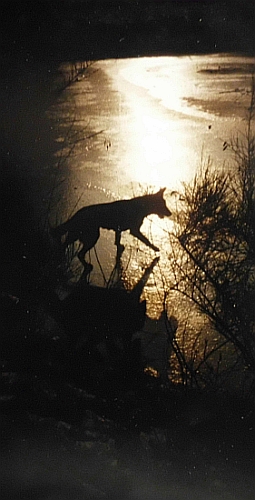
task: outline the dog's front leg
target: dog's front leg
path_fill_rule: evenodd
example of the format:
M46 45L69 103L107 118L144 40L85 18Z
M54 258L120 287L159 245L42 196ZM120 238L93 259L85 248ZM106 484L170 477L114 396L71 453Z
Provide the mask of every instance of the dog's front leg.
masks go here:
M132 229L131 228L130 233L137 238L146 245L155 251L159 251L159 248L154 245L149 241L147 237L142 234L139 229Z
M123 253L125 246L120 243L121 237L121 231L115 231L115 244L117 248L117 256L119 256Z

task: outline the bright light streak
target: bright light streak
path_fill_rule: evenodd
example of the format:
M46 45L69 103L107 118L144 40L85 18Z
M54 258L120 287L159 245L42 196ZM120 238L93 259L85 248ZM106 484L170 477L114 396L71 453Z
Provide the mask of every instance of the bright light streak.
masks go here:
M135 111L129 137L129 142L131 146L128 150L128 162L130 166L130 176L139 183L159 187L168 186L174 189L179 185L180 181L185 180L190 173L190 169L185 161L185 157L187 157L187 148L175 121L170 120L167 116L159 120L154 109L154 108L145 109L143 104L136 103L133 108Z

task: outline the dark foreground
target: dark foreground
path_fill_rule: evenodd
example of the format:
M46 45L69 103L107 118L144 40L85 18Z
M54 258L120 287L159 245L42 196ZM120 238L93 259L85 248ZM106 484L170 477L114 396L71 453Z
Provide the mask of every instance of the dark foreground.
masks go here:
M213 422L207 422L209 432L200 424L194 427L179 423L169 418L168 426L148 426L145 430L137 429L129 430L117 422L87 410L79 424L37 415L33 413L20 414L15 419L13 413L2 416L1 463L2 474L1 491L1 499L63 499L71 497L77 499L125 498L130 499L144 498L174 499L233 499L252 500L254 496L254 481L253 477L254 465L249 456L250 441L244 440L241 444L241 434L237 437L238 429L229 428L224 438L213 429ZM129 394L129 407L132 406L133 395ZM149 401L149 406L157 403Z
M254 496L255 435L253 398L206 390L198 391L172 385L165 380L146 376L144 372L144 361L139 342L133 340L133 333L142 329L145 318L145 305L140 299L143 281L129 293L121 286L107 289L92 287L82 280L62 301L54 291L64 283L64 274L60 264L62 255L46 231L41 231L33 224L24 200L17 201L4 220L2 246L5 268L2 272L4 279L1 294L1 375L0 388L2 480L1 495L2 500L19 499L97 499L106 498L178 500L207 499L233 499L252 500ZM13 194L13 184L4 183L5 193ZM151 272L155 261L145 271L144 279Z

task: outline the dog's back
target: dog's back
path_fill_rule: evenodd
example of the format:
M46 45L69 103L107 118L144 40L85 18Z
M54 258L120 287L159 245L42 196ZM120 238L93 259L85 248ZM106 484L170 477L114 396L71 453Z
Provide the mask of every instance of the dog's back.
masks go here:
M170 216L171 214L166 205L163 195L165 189L161 189L158 193L141 196L126 200L120 200L113 202L87 206L82 208L78 211L66 222L53 230L56 235L63 235L66 231L76 234L76 239L79 239L79 233L87 228L88 231L89 226L100 227L117 231L124 231L133 227L140 227L145 217L150 214L157 214L159 217Z
M159 217L170 216L171 214L167 207L164 199L163 198L163 190L161 190L155 194L146 195L127 200L121 200L97 206L101 207L99 220L100 218L100 227L117 231L125 231L134 228L140 228L145 217L153 213L158 215Z

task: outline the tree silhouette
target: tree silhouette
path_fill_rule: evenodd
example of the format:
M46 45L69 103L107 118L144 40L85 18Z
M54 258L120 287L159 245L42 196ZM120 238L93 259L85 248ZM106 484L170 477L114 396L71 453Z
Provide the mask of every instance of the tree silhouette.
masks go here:
M221 340L217 350L224 345L231 344L237 355L253 378L255 373L255 213L255 140L253 127L254 123L254 82L252 83L251 102L248 114L246 133L242 136L231 139L230 143L224 143L234 154L235 166L231 172L219 171L212 167L210 162L202 167L191 184L185 184L180 207L178 211L176 229L173 244L173 255L171 259L175 282L172 289L179 292L191 301L208 318L213 329L218 333ZM214 349L209 353L205 352L205 362Z

